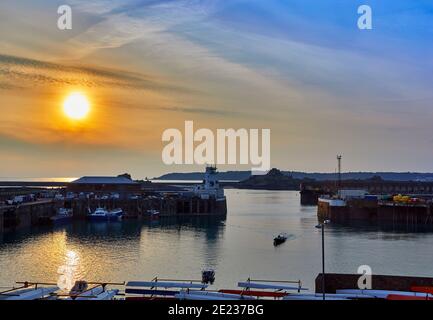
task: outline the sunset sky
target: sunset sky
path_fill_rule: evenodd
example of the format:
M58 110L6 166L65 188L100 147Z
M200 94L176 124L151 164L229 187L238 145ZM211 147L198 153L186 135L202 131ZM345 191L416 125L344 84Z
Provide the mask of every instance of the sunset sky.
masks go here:
M197 166L167 166L162 163L162 132L169 128L183 129L184 121L193 120L197 128L270 128L272 137L271 164L279 169L306 171L335 171L337 154L343 154L343 171L433 171L433 49L433 2L400 0L357 1L343 0L160 0L60 0L0 1L0 177L78 177L84 175L111 175L128 172L136 178L153 177L167 172L204 170ZM89 99L90 110L86 118L79 121L66 117L62 105L68 94L79 91ZM57 7L69 4L73 11L73 29L64 31L57 28ZM357 7L368 3L373 9L373 30L359 30ZM220 166L220 170L237 169L248 170L249 166Z

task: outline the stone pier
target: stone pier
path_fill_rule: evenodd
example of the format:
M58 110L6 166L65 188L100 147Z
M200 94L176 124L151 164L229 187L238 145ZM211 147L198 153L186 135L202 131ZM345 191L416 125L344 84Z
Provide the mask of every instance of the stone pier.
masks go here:
M0 207L0 232L10 231L29 227L34 225L38 225L42 221L48 219L56 213L56 209L63 204L50 200L41 200L39 201L31 202L18 205L6 206Z

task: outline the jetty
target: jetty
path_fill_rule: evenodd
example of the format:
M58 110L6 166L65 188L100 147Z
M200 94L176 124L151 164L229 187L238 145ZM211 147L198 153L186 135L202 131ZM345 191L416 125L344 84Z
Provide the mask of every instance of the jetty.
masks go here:
M56 213L56 208L62 205L51 199L45 200L39 200L27 203L16 205L6 205L0 206L0 234L5 231L13 230L30 227L30 226L39 224L41 220L48 216L52 216Z
M423 196L419 195L416 197L405 196L371 195L362 190L340 190L339 194L335 196L322 196L318 198L317 213L319 220L329 220L335 223L353 225L361 225L363 224L398 228L402 227L414 230L425 227L429 228L433 227L433 200L428 196Z
M323 195L330 195L338 193L338 189L355 190L366 190L368 193L385 195L390 194L401 194L424 195L431 195L433 198L433 182L429 181L397 181L383 180L380 178L371 178L373 179L359 180L345 180L337 181L333 180L325 181L314 181L302 182L300 185L300 200L302 205L317 205L319 197Z
M204 181L198 184L181 186L143 181L133 181L130 177L123 175L115 177L103 177L87 176L68 183L57 183L51 186L43 186L44 182L31 182L22 185L11 182L8 187L1 187L0 192L0 233L17 230L33 226L48 224L61 208L72 210L73 219L86 219L89 213L99 208L110 210L121 208L123 210L125 219L148 219L152 218L149 212L155 211L159 212L158 217L211 216L227 216L227 204L223 189L216 178L216 167L207 167Z
M411 291L415 287L432 287L433 281L432 277L402 276L373 274L371 277L371 286L370 290L381 290L404 291ZM340 290L344 290L350 288L358 288L358 281L362 275L358 274L325 273L326 282L325 283L325 293L335 293ZM315 293L323 293L323 274L321 273L317 275L315 282Z

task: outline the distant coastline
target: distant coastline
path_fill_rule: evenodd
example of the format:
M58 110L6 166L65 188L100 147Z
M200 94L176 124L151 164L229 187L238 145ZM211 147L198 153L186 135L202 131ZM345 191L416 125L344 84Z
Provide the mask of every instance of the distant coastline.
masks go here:
M52 182L69 183L79 178L76 177L53 177L49 178L43 177L38 178L32 177L23 177L19 178L15 177L0 177L0 181L18 182L22 181L29 182Z
M294 171L281 171L277 169L273 169L266 175L251 175L251 171L229 171L217 173L217 178L225 188L253 189L276 190L299 190L302 183L333 181L339 180L337 173L313 173ZM340 178L345 181L354 181L377 180L403 182L433 182L433 173L407 172L343 172ZM34 186L38 185L43 186L47 185L52 186L62 186L76 179L77 178L63 178L59 177L49 178L6 178L0 179L0 187L16 186L18 182L23 186L29 185ZM201 183L205 175L201 172L189 172L185 173L169 173L149 180L156 184L170 184L175 185L194 184ZM138 182L143 182L147 180L134 179Z
M433 181L433 173L405 172L343 172L341 178L344 180L364 180L379 177L384 180L391 181ZM336 173L312 173L296 171L281 171L285 176L290 176L294 179L305 180L311 179L320 181L331 180L336 180L338 177ZM202 172L190 172L188 173L170 173L162 175L163 176L153 178L152 180L166 180L181 181L185 180L196 181L201 181L204 176ZM251 171L228 171L226 172L218 172L218 177L220 181L242 181L251 177Z

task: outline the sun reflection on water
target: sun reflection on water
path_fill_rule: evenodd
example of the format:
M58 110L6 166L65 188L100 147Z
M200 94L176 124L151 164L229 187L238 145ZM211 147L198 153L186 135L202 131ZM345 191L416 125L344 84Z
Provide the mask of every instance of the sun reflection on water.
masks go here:
M60 266L57 272L59 275L57 283L58 287L62 290L66 291L70 291L74 285L77 280L81 280L79 278L80 273L79 270L79 258L78 254L74 251L68 250L65 256L65 264Z

